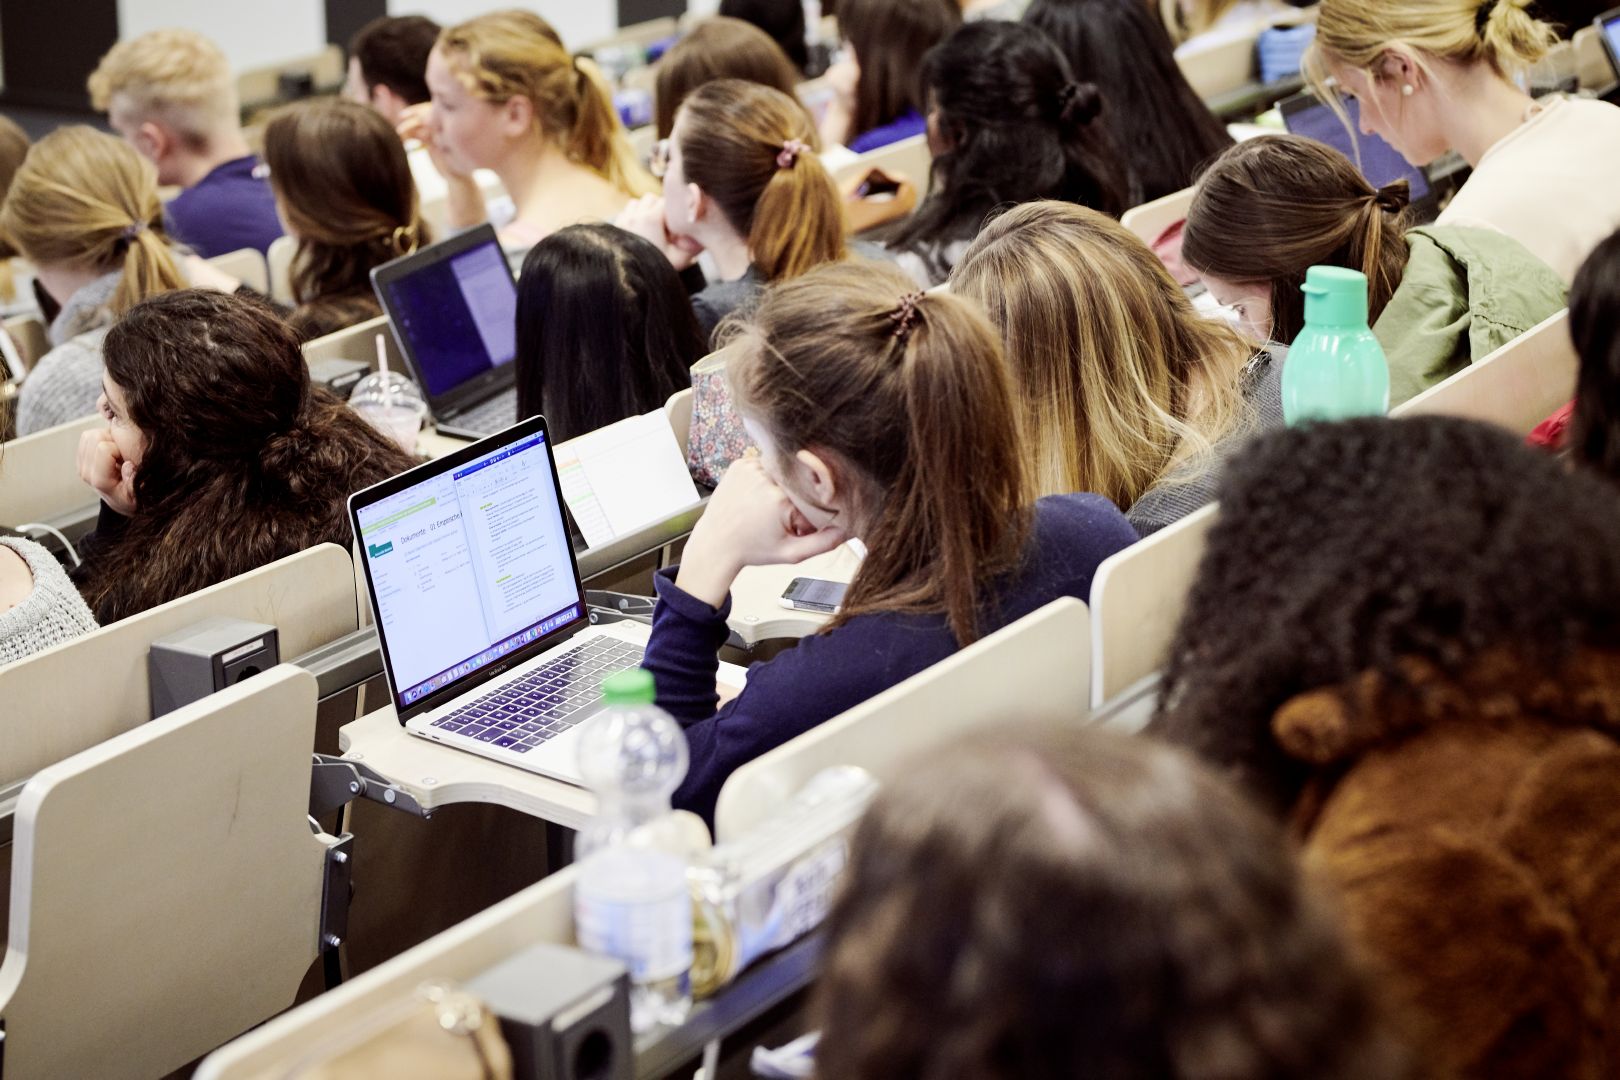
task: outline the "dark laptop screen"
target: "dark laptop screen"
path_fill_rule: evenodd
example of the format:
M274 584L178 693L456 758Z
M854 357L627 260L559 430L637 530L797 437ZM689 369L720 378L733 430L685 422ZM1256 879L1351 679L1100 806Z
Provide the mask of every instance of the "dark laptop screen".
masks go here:
M1385 141L1374 135L1359 134L1359 103L1353 98L1344 99L1351 125L1358 133L1354 141L1341 118L1327 105L1313 98L1284 109L1285 124L1289 132L1317 140L1338 149L1353 162L1358 162L1357 152L1359 147L1359 166L1367 181L1377 188L1404 178L1409 182L1412 202L1417 202L1429 196L1430 186L1424 172L1410 164Z
M425 264L379 287L387 291L387 305L399 333L409 344L430 396L437 397L494 368L511 362L515 357L516 290L506 258L496 239Z

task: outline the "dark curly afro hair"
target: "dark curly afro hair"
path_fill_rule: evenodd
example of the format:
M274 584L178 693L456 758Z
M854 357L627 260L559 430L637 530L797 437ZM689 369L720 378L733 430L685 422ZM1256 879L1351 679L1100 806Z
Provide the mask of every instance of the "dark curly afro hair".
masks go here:
M1364 419L1285 430L1257 439L1229 464L1219 488L1220 511L1173 645L1153 732L1228 768L1280 810L1292 804L1306 778L1307 766L1284 756L1271 737L1272 714L1291 697L1375 670L1399 687L1401 658L1427 659L1444 675L1459 675L1487 649L1504 648L1545 670L1557 670L1578 648L1620 645L1620 496L1597 476L1572 472L1499 429L1455 418L1423 417L1403 420Z

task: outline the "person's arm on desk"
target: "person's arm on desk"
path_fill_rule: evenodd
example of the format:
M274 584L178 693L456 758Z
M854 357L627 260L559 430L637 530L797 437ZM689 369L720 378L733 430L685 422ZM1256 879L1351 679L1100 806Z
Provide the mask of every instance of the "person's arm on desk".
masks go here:
M744 566L798 562L833 549L846 538L841 530L812 530L777 486L766 475L756 458L743 458L730 468L689 540L680 567L660 571L654 580L659 599L643 664L656 678L658 702L686 728L693 763L683 790L710 788L705 774L713 768L729 771L730 765L718 759L715 744L721 722L732 715L747 697L747 690L721 708L715 684L719 650L729 636L730 587ZM692 806L705 814L712 812L712 795L707 807Z

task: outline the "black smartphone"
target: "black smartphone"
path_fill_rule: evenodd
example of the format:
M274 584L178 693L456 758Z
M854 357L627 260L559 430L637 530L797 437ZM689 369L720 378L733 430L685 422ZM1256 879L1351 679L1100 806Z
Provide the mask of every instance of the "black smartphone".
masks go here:
M780 598L782 607L828 614L836 614L847 588L847 583L811 578L794 578Z

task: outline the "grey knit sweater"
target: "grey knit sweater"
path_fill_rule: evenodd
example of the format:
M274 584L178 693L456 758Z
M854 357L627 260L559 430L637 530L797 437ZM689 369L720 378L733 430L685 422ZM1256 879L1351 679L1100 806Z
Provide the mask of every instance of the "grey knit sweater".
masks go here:
M54 645L70 640L98 627L87 606L59 563L45 548L31 541L9 537L0 537L0 544L14 551L24 559L33 575L33 589L21 603L0 613L0 666L12 662Z
M107 306L123 275L121 270L108 273L83 286L71 296L49 328L52 349L43 356L23 382L17 399L17 435L26 435L94 413L102 384L102 341L114 320Z

